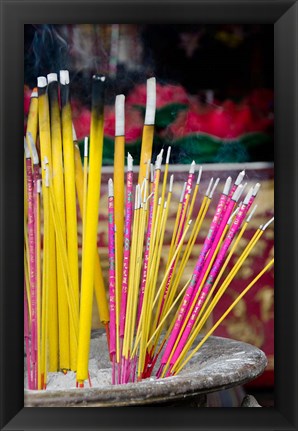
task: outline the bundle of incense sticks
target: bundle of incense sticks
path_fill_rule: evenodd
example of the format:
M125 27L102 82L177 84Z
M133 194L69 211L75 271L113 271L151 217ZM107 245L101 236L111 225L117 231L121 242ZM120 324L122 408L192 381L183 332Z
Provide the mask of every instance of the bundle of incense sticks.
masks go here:
M147 80L147 99L138 178L134 174L133 159L129 153L125 155L125 96L116 96L115 107L116 116L115 133L114 178L108 181L108 227L109 285L106 290L97 247L97 235L102 161L105 76L93 75L90 138L85 138L83 164L81 159L72 119L70 100L70 81L68 71L60 71L60 83L55 73L37 79L37 88L32 93L25 140L24 261L25 282L24 287L24 333L29 389L46 389L48 371L75 371L77 387L83 387L86 380L91 384L88 371L93 295L95 293L100 320L106 327L107 343L112 365L112 384L121 384L138 381L153 375L159 378L175 375L181 370L243 296L273 264L273 258L242 292L197 345L196 340L213 310L272 220L259 227L229 272L225 271L256 209L253 205L260 187L258 183L245 192L245 171L240 172L234 182L229 176L223 185L212 178L203 194L199 192L202 175L202 167L197 168L195 162L191 163L182 185L180 198L176 203L173 194L174 175L168 175L171 149L163 150L152 160L156 99L155 77ZM212 199L216 208L206 236L189 280L183 287L181 282L203 223L206 219ZM169 228L169 208L177 213L171 232L170 247L166 246L165 233ZM77 202L82 221L82 253L81 258L78 249ZM222 188L217 202L214 197L216 188ZM162 258L166 249L167 254L166 263ZM125 156L128 160L125 174Z
M218 325L244 295L273 264L273 258L239 296L193 351L190 350L211 313L273 218L258 229L230 272L226 274L225 270L234 253L256 209L256 205L251 209L260 188L259 182L245 192L245 171L240 172L234 182L229 176L223 185L209 229L191 276L185 286L181 286L181 280L212 199L219 184L219 179L211 179L202 199L197 198L203 167L198 168L197 176L195 162L191 163L178 203L172 202L174 175L168 176L171 146L165 155L163 148L151 164L155 108L155 80L147 81L147 102L138 179L134 179L132 155L127 154L126 190L124 195L123 179L125 126L124 121L124 95L116 97L116 129L115 152L114 179L110 179L108 185L109 292L110 314L110 336L109 351L112 363L112 384L121 384L138 381L154 375L158 378L177 374L214 331ZM166 246L164 239L170 205L176 209L176 219L171 235L171 241L166 264L162 262L162 253ZM157 276L163 273L161 282ZM194 208L199 206L199 211L195 213ZM116 221L120 214L121 224Z
M24 329L29 389L46 389L47 373L61 371L66 374L68 370L77 371L77 382L81 387L88 376L88 364L93 292L95 292L100 320L105 325L108 336L109 309L96 239L99 205L103 139L103 117L105 77L96 75L92 79L92 117L90 133L90 154L88 159L88 138L85 143L84 165L82 163L73 125L70 98L70 82L68 70L61 70L59 76L55 73L37 79L37 87L32 93L25 140L25 169L24 234L25 238L24 259L25 280L24 291ZM82 258L78 254L77 199L83 225ZM81 278L79 272L81 262Z

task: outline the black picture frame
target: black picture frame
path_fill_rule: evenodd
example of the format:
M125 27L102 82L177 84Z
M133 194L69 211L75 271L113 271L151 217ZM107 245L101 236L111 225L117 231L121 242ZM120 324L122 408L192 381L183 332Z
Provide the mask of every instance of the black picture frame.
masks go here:
M0 301L1 337L0 410L1 430L56 429L130 429L157 430L161 429L240 430L297 430L297 311L297 265L296 260L298 251L297 234L297 161L297 106L298 98L297 89L298 71L297 16L298 6L295 0L236 0L182 1L170 0L148 1L101 1L83 0L71 1L1 0L1 93L0 198L1 246L0 257L1 297ZM23 25L33 23L88 23L113 23L194 23L274 23L275 45L275 213L275 262L275 365L276 372L275 408L247 409L201 409L138 407L110 409L84 408L23 408L23 191Z

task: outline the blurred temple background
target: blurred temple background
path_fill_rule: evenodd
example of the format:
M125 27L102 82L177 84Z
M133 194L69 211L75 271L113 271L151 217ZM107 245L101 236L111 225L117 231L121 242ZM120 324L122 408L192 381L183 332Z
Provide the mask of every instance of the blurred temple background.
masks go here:
M154 75L157 80L157 111L153 155L158 153L162 147L172 146L171 159L176 180L184 181L181 172L181 165L195 162L204 166L201 196L210 177L216 175L224 179L230 174L234 180L241 169L246 169L246 182L253 183L260 182L262 187L254 220L243 241L242 248L246 244L254 229L273 215L274 170L273 166L274 144L274 97L273 84L274 40L273 25L140 25L116 24L96 25L25 25L24 104L25 122L32 90L36 85L37 76L67 68L70 72L72 109L74 125L81 147L84 137L89 135L90 119L91 77L95 72L107 75L105 118L105 134L103 162L107 167L103 174L101 211L100 220L107 220L107 182L113 161L114 151L115 95L122 93L126 95L126 150L131 153L136 165L139 159L146 98L146 79ZM237 398L241 398L243 389L254 395L262 406L273 406L274 368L274 275L272 269L249 294L239 304L214 334L246 341L264 350L268 358L268 366L264 374L247 387L210 399L210 406L235 404ZM261 268L273 254L274 228L267 231L251 258L246 263L213 316L214 322ZM99 226L98 244L107 274L107 224L102 222ZM203 239L199 237L189 262L189 271L193 268ZM95 306L93 326L98 326L98 318ZM177 196L181 192L177 184ZM201 236L206 233L207 224Z

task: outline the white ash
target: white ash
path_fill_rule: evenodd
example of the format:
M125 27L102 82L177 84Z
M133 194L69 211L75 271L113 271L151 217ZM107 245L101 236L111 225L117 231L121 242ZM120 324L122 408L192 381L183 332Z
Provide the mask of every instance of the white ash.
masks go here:
M109 358L106 338L106 334L101 334L98 338L98 332L95 338L91 337L89 360L89 371L92 387L106 387L112 385L111 379L112 371ZM72 371L68 371L67 374L60 372L48 372L47 386L47 390L62 390L76 388L76 373ZM25 357L24 366L24 388L28 390L26 359ZM89 382L85 381L85 388L89 387Z

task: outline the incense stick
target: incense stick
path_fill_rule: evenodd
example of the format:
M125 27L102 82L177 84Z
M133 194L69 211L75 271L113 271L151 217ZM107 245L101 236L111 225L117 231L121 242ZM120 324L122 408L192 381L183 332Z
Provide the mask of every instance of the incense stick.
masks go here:
M69 264L74 292L77 301L79 302L79 288L78 255L77 221L76 204L75 174L74 153L72 123L72 115L70 103L70 82L68 70L60 70L60 77L61 110L62 126L63 157L64 165L65 197L67 251ZM77 350L74 341L74 327L70 322L70 367L74 372L77 368Z
M78 352L77 375L77 380L81 385L88 377L88 362L90 343L92 309L93 289L95 253L98 219L99 201L100 194L101 174L103 143L103 121L105 77L97 75L93 75L92 102L92 114L91 121L89 171L88 192L87 196L86 217L85 246L83 259L82 272L81 301L80 306L79 335Z

